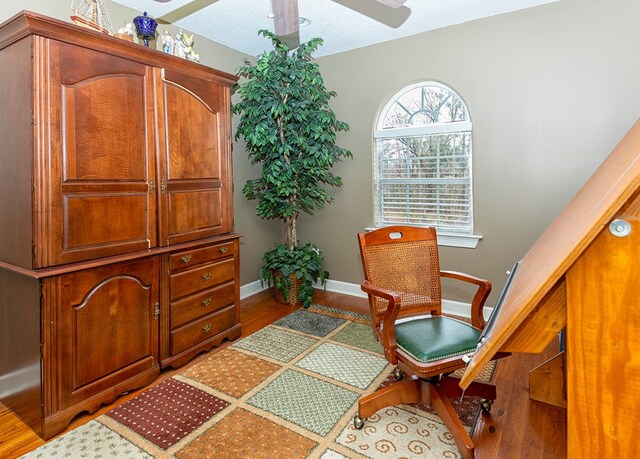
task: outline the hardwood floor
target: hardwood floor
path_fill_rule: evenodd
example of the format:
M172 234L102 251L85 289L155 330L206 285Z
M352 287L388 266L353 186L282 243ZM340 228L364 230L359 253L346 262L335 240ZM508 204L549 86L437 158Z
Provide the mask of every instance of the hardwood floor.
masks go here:
M542 354L517 354L499 361L494 379L497 386L498 399L494 403L491 415L481 417L473 434L477 459L515 458L520 459L538 458L551 459L566 457L566 410L528 399L528 371L557 353L557 345L553 344ZM269 292L265 291L244 300L241 304L242 338L266 326L293 311L296 307L276 303ZM0 458L15 458L45 443L0 403ZM368 308L366 299L317 290L313 302L367 314ZM113 404L103 407L91 415L81 415L72 421L71 428L77 427L104 413L115 406L128 400L148 387L120 396ZM182 369L163 371L154 384L163 381ZM198 362L212 354L208 353L197 357L189 365ZM228 347L230 343L226 342L212 352Z

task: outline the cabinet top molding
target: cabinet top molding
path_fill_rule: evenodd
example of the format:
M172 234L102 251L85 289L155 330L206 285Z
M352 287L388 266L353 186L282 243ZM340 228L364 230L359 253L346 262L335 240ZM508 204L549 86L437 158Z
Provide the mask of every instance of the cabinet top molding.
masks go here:
M81 27L76 25L26 10L17 14L0 25L0 50L17 41L30 35L34 35L89 48L131 59L153 66L169 66L197 77L214 80L220 84L231 87L238 79L235 75L218 70L133 43Z

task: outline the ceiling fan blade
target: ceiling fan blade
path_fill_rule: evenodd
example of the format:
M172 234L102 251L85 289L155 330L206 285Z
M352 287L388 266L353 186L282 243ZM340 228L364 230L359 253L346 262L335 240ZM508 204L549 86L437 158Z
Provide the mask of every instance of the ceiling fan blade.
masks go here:
M275 34L279 36L284 36L299 32L299 25L298 0L272 0L272 6L274 17L274 24Z
M407 0L377 0L377 1L386 5L393 8L398 8L402 6L405 2Z
M401 6L397 8L391 8L377 0L332 0L333 2L343 6L387 26L393 28L398 28L407 21L411 14L411 9L405 6Z
M215 3L220 0L193 0L177 8L162 15L161 17L157 18L157 21L162 24L174 24L179 21ZM172 0L155 0L156 2L163 3L167 3Z

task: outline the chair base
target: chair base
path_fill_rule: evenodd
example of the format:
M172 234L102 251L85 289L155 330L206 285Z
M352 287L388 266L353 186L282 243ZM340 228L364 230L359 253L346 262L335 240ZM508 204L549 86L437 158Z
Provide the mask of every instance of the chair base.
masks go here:
M423 403L429 404L447 427L451 433L457 446L461 453L463 458L472 459L474 455L474 445L469 435L459 419L448 399L462 396L463 392L458 384L460 379L448 376L425 379L413 377L394 383L360 399L358 414L354 420L354 424L359 428L363 425L364 420L383 408L400 404ZM467 396L479 396L488 401L496 400L496 388L493 384L474 381L463 393Z

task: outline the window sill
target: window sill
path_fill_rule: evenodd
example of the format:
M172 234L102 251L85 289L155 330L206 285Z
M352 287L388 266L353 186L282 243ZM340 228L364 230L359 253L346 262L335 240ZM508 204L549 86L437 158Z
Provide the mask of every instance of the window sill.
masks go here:
M481 235L466 234L462 235L449 233L450 234L438 234L438 245L443 246L466 248L476 248L480 239L482 239Z
M480 235L468 234L446 233L438 233L438 245L441 246L465 248L476 248L478 244L479 240L484 237ZM368 227L364 230L369 231L377 229L376 227Z

